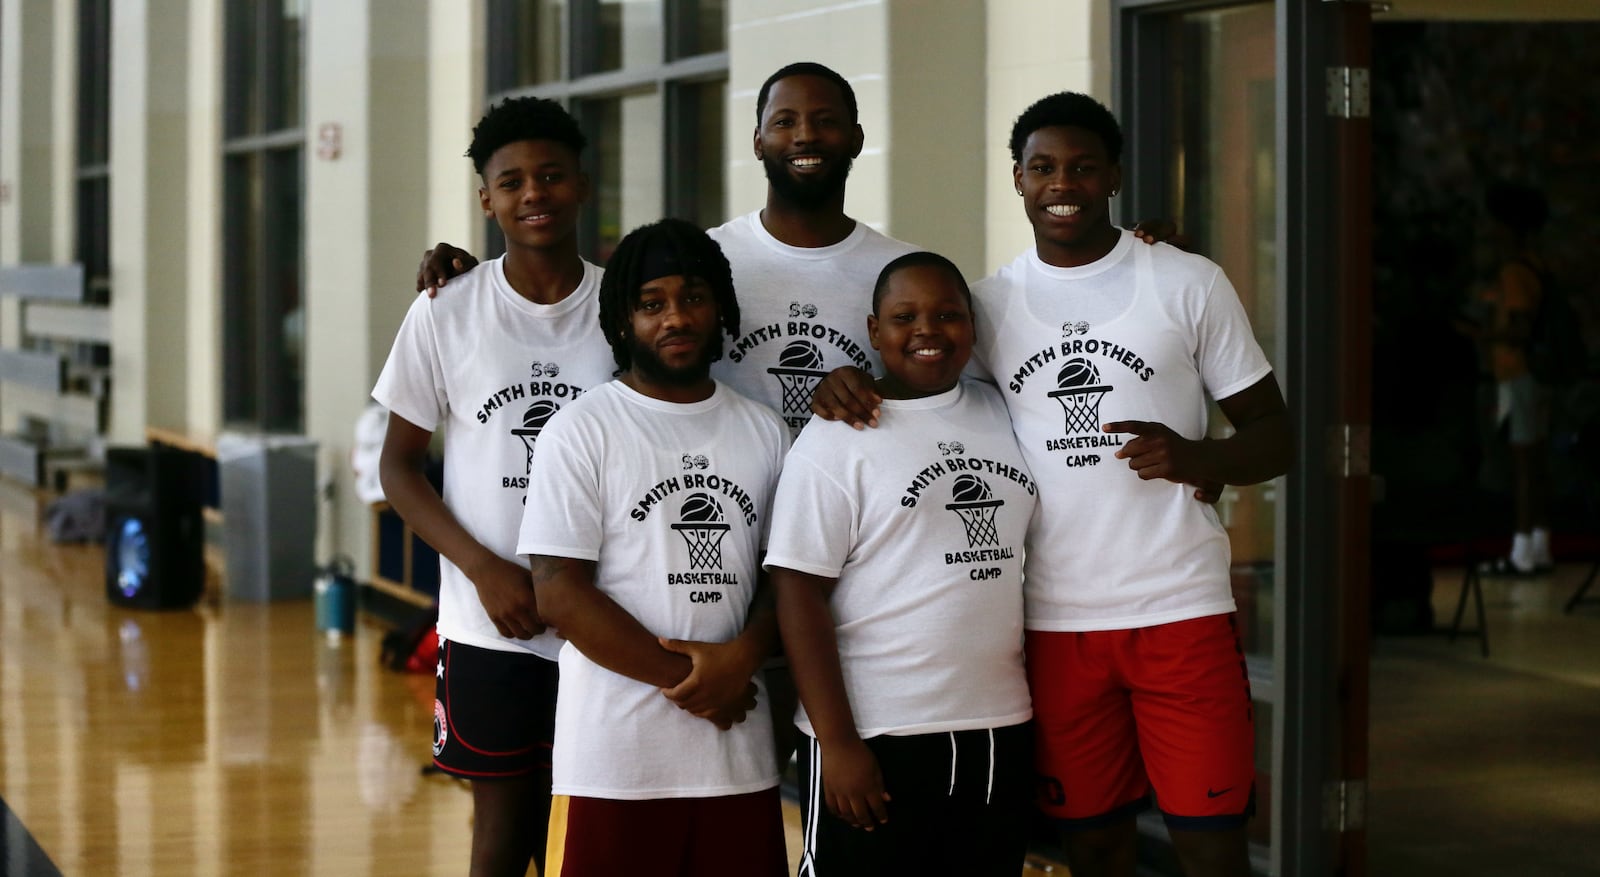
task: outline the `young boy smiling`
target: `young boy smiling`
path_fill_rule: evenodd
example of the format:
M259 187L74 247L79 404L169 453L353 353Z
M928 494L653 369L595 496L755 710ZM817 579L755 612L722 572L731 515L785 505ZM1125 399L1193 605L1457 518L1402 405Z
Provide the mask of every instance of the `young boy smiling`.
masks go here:
M552 101L521 97L493 106L476 127L468 154L481 178L480 205L505 233L506 255L473 268L450 298L415 298L372 395L391 412L379 467L385 495L396 510L442 556L438 630L441 638L432 749L437 767L473 783L472 875L521 875L533 857L541 866L550 797L550 759L561 639L546 630L527 569L516 555L516 532L539 431L552 413L613 374L600 328L597 295L602 271L577 255L576 224L590 186L579 160L586 141L573 118ZM443 496L423 476L422 465L434 430L445 429Z
M780 626L802 702L798 723L809 738L800 749L805 845L800 874L823 877L911 872L1014 876L1021 871L1032 780L1028 696L1022 658L1022 546L1037 493L994 387L960 381L975 339L969 292L957 268L941 256L923 251L891 260L878 277L867 332L885 367L875 386L883 398L878 429L858 433L843 423L813 420L801 433L780 478L767 563L778 597Z

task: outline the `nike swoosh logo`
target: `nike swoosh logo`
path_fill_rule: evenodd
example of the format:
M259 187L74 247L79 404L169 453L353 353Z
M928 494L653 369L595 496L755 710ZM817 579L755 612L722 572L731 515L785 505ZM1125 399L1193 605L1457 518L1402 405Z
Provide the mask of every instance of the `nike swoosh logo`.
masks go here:
M1208 788L1206 793L1208 798L1217 798L1233 790L1234 787L1228 787L1218 791L1214 791Z

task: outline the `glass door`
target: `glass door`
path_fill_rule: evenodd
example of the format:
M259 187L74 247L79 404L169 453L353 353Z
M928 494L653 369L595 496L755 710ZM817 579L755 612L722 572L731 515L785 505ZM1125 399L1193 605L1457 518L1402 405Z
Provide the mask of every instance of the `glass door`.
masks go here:
M1219 264L1234 284L1286 395L1297 432L1297 463L1288 476L1258 486L1227 489L1218 508L1232 545L1234 593L1254 698L1257 735L1257 814L1250 827L1253 867L1261 874L1360 873L1363 851L1358 815L1365 786L1367 589L1365 430L1369 381L1367 368L1370 237L1364 118L1349 119L1328 103L1332 78L1361 46L1351 15L1369 16L1364 5L1332 2L1172 3L1165 0L1114 0L1116 105L1128 136L1121 218L1174 217L1196 250ZM1141 825L1148 847L1161 845L1165 830L1156 819ZM1228 422L1212 407L1212 434L1225 435Z

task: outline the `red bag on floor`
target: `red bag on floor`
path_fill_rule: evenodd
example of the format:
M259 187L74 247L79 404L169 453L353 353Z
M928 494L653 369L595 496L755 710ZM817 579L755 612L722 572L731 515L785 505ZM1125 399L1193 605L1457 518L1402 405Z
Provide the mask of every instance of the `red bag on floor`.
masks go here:
M435 674L439 651L439 644L436 626L430 625L427 629L425 634L416 645L405 664L405 671L420 674Z
M437 609L433 608L421 615L406 627L392 631L384 636L380 652L380 663L392 670L400 672L435 674L438 657L439 641L436 629Z

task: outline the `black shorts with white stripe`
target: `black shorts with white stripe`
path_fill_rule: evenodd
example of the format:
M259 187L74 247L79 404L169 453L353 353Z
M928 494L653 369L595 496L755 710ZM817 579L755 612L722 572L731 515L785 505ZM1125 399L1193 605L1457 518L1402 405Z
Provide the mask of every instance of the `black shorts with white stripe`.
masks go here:
M896 873L939 873L1016 877L1024 863L1034 781L1031 722L1007 727L903 736L881 735L865 741L878 761L888 795L888 822L870 832L855 828L828 811L822 792L822 765L826 755L814 738L804 738L798 751L804 845L799 877L865 877Z

